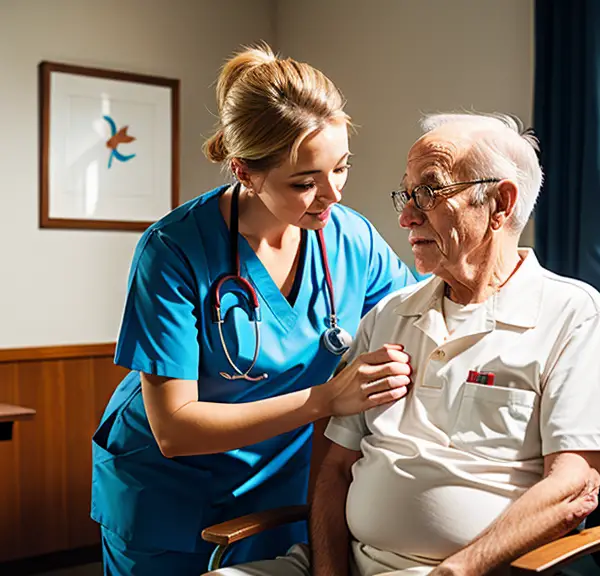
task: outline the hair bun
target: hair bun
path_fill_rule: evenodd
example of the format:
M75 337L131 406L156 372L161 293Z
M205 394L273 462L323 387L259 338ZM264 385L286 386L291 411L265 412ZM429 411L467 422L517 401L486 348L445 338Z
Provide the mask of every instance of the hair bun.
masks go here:
M216 163L220 163L226 160L228 156L227 148L226 148L224 140L224 134L222 129L218 129L216 133L205 142L203 149L205 155L209 161Z
M237 80L250 70L261 65L276 62L277 58L269 46L265 43L261 43L255 46L246 48L244 51L238 53L225 63L222 69L218 79L216 91L219 110L221 110L230 89Z

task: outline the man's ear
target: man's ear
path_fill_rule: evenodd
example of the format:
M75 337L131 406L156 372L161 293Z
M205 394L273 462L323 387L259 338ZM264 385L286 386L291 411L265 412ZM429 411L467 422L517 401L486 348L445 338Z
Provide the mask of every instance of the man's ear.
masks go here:
M498 185L497 192L494 198L495 202L492 203L493 207L490 220L492 229L497 230L501 229L513 214L517 199L518 193L518 189L516 185L513 181L507 179L501 181Z

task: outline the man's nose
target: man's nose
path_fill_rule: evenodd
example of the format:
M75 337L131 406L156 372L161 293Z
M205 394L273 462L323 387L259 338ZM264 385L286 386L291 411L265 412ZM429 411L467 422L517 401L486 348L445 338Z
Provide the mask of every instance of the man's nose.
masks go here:
M410 200L404 207L402 211L399 216L399 223L400 227L409 229L415 226L423 224L425 218L423 212L415 207L413 200Z

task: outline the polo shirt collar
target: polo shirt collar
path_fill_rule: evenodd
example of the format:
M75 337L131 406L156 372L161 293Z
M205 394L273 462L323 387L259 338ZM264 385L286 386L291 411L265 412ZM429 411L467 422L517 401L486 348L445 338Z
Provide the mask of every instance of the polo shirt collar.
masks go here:
M506 284L485 302L488 313L488 320L518 327L527 328L535 327L539 317L542 304L543 280L543 270L531 248L520 248L519 253L524 260L519 268ZM406 317L421 317L429 311L433 311L441 313L444 294L444 282L440 278L433 276L422 283L393 309L396 314Z

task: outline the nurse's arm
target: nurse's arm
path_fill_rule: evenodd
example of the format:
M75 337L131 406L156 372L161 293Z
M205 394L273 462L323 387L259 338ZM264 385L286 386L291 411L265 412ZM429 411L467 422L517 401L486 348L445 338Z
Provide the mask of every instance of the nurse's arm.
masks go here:
M566 534L577 527L598 505L597 496L600 484L600 452L565 452L549 454L544 460L544 478L528 490L479 536L462 550L447 559L431 572L429 576L481 576L509 563L529 551Z
M406 394L410 371L407 355L396 345L387 345L376 351L362 354L347 367L326 383L290 393L246 403L223 403L203 402L198 400L198 381L173 379L141 373L143 398L150 426L162 453L167 457L218 453L251 445L332 415L355 414L398 399Z
M345 513L346 500L350 484L352 479L351 472L352 465L361 457L361 452L347 449L337 444L332 443L318 471L315 489L311 504L310 521L310 533L312 560L312 576L345 576L349 575L350 534L347 525Z

